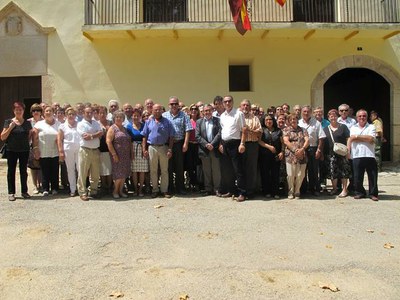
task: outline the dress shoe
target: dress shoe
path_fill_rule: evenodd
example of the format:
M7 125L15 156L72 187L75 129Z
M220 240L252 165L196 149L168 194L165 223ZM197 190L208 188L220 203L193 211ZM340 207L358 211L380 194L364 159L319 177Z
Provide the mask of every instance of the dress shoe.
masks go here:
M89 199L90 198L86 195L81 195L80 198L82 201L88 201Z
M172 197L172 195L167 192L166 193L162 193L162 195L164 198L168 198L168 199Z
M159 194L158 192L154 192L151 194L151 198L157 198Z
M379 201L378 197L373 195L369 197L371 198L370 199L373 201Z
M222 197L223 193L222 195L219 191L216 191L216 196L218 197Z
M8 200L11 201L15 201L16 199L15 195L13 194L9 194L8 196Z
M365 197L362 195L355 195L354 198L355 199L357 199L355 200L361 199Z
M29 199L32 197L27 193L23 193L21 194L24 199Z
M206 191L202 193L202 196L210 196L215 194L211 191Z
M243 195L239 195L236 199L237 202L241 202L245 201L245 196Z
M224 198L228 198L232 196L232 194L228 192L229 193L222 194L221 197Z

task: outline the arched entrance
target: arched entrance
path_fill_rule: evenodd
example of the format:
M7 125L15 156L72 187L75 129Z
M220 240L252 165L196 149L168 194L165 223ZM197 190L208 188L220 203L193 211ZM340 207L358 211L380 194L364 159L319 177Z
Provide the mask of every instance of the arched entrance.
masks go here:
M377 111L384 124L384 135L390 137L390 85L382 76L375 72L365 68L347 68L339 71L330 77L324 84L324 111L326 112L332 108L337 108L340 104L345 103L354 109L354 113L359 109L363 108L369 112L372 110ZM390 160L390 139L388 142L383 144L382 155L382 159L386 161Z
M385 137L389 140L390 149L388 151L391 155L390 160L395 161L400 161L400 145L399 141L400 133L400 114L395 113L397 107L400 103L400 76L396 70L384 61L367 55L353 55L339 58L327 65L315 78L311 86L311 104L314 106L318 106L325 107L325 101L329 101L325 97L324 85L333 76L340 71L346 69L367 69L368 71L372 71L383 78L389 85L389 98L388 102L389 108L388 119L385 123L385 130L389 130L390 136L385 133ZM350 90L349 93L354 90L354 86L351 86L346 89ZM378 100L376 100L380 107L382 103ZM351 106L351 101L346 100L342 102L348 102ZM338 77L342 76L346 76L339 73ZM380 112L382 109L376 109Z

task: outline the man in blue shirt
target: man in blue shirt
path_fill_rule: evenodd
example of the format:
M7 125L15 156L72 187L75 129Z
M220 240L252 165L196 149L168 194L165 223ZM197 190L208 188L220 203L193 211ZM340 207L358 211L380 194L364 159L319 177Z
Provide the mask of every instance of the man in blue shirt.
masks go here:
M170 110L162 114L162 116L169 120L173 125L175 132L174 143L172 149L172 156L169 162L169 192L172 193L176 192L178 194L186 194L185 190L184 181L184 154L187 151L188 147L190 132L193 128L189 118L186 114L179 110L179 101L177 97L173 96L169 98L169 104ZM174 178L173 174L175 173L175 186L174 183Z
M160 104L155 104L153 107L153 117L146 121L145 125L142 132L143 138L142 147L144 156L150 159L150 176L153 188L152 199L158 196L161 189L161 195L169 199L171 196L168 192L169 175L168 174L168 162L173 154L172 150L174 141L175 130L171 122L162 116L162 108ZM158 186L158 170L159 166L161 171L160 189Z

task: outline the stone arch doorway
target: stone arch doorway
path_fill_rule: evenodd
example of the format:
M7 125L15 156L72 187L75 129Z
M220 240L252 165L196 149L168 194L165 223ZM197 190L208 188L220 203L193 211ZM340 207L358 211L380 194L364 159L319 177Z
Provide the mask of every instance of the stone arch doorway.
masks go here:
M389 96L386 102L389 111L386 118L389 118L385 122L385 131L389 129L390 135L384 134L389 141L387 146L389 155L388 160L398 161L400 158L400 145L397 140L400 135L400 115L394 113L396 108L400 102L400 76L395 69L382 60L366 55L355 55L342 57L332 62L323 69L315 78L311 86L311 102L313 106L318 106L325 107L325 101L329 101L325 96L325 92L324 88L329 79L337 73L339 73L338 77L344 79L347 72L350 74L353 71L344 71L343 76L339 72L346 69L360 69L359 72L371 75L371 72L376 73L375 78L382 77L389 85ZM378 111L381 111L382 103L378 101L374 104L379 107ZM355 109L360 108L355 101L356 106ZM350 101L342 101L345 102L352 102ZM348 104L352 106L353 103ZM370 110L368 107L365 108Z
M369 112L373 110L378 112L380 117L383 121L384 125L390 124L390 84L379 74L371 70L364 68L346 68L337 72L328 79L324 85L324 111L326 112L332 108L337 108L341 103L346 103L354 109L354 113L359 109L363 108ZM383 144L382 155L382 159L386 161L390 160L390 139L388 142ZM390 126L385 126L384 132L385 136L390 136Z

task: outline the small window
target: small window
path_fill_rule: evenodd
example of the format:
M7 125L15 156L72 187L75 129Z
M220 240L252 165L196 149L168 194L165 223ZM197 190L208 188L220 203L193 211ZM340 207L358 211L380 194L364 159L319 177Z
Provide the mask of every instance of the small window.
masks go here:
M230 65L229 68L229 91L250 91L250 66L248 65Z

